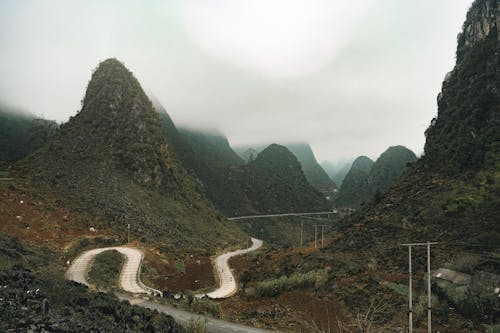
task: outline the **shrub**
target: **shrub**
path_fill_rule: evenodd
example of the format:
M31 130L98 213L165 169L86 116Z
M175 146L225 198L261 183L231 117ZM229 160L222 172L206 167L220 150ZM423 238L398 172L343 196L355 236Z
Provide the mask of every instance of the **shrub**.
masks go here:
M289 276L282 276L276 279L272 279L261 282L256 286L255 291L256 295L263 297L272 297L286 291L302 287L310 287L319 288L325 285L328 278L328 276L325 270L316 270L305 273L295 273Z
M199 318L191 318L186 328L186 332L189 333L205 333L207 332L207 328L206 328L208 321L206 318L202 317L197 317Z
M215 318L220 318L220 305L217 303L207 298L205 298L199 299L195 298L192 303L190 309L195 312L206 315L209 315Z
M500 318L500 301L495 293L476 293L463 286L458 287L454 285L449 285L444 290L445 296L456 306L457 310L465 316L475 320L482 320L486 319L491 322L496 318Z

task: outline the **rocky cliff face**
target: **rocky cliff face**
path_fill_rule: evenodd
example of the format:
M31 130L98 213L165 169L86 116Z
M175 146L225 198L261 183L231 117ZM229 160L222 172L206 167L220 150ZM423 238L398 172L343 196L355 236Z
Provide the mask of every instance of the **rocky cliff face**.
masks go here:
M425 156L419 161L377 200L365 205L353 218L350 225L361 223L360 231L352 234L352 242L384 241L384 251L389 251L392 240L409 241L431 239L467 244L481 244L487 247L498 243L499 236L498 225L500 186L500 94L498 86L500 79L500 57L498 32L499 2L494 0L476 0L469 11L457 48L457 62L453 70L444 80L441 94L438 98L438 115L426 132ZM445 251L443 258L449 261L449 253ZM465 246L460 251L473 251ZM394 242L394 250L398 245Z
M81 111L60 127L59 132L46 144L17 165L18 175L27 175L41 187L52 192L66 204L91 214L111 228L121 232L128 223L132 226L132 233L148 241L161 241L176 247L214 248L218 243L238 238L241 234L236 228L225 223L211 204L201 195L199 185L184 169L176 156L158 114L135 77L122 63L115 59L108 59L100 64L93 74L88 86ZM209 232L213 228L220 230L220 235Z
M475 1L469 12L461 34L458 39L457 54L457 62L453 70L448 74L443 83L441 92L438 97L438 114L426 132L425 159L426 166L449 172L459 172L472 168L479 169L488 164L494 164L499 150L500 134L500 92L498 83L500 79L499 36L499 2L494 0Z
M483 41L490 33L494 33L498 36L500 29L500 2L496 0L488 0L484 1L478 1L474 2L469 11L461 33L458 35L457 62L461 62L464 56L471 48L474 45L478 42Z

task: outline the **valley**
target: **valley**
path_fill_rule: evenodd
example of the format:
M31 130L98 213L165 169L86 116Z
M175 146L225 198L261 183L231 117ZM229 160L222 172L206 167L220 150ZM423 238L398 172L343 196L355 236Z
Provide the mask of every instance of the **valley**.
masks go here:
M410 66L403 50L411 49L412 57L432 46L437 57L442 43L432 42L415 53L412 44L397 39L421 28L390 25L387 41L371 36L363 18L345 17L346 21L361 22L351 37L354 44L343 45L324 67L283 77L260 74L249 66L238 67L238 61L258 57L258 53L239 54L230 64L218 59L218 51L203 59L198 52L208 46L229 47L214 37L187 56L179 56L206 34L230 37L245 20L229 20L234 29L199 29L205 15L236 15L221 1L220 13L210 5L196 12L196 19L179 30L187 35L161 35L173 45L154 49L166 57L159 63L150 62L146 50L164 39L144 32L158 25L183 23L192 7L158 8L146 18L137 13L151 10L152 4L134 10L134 17L145 26L124 31L136 51L97 52L98 48L82 52L82 58L92 54L92 66L68 66L62 56L51 76L67 71L68 87L72 76L89 81L76 85L83 97L77 111L64 107L65 121L45 120L46 105L28 112L25 105L44 98L45 84L23 94L10 92L10 85L0 84L0 332L46 332L281 333L498 332L500 328L500 191L500 2L496 0L472 0L454 47L453 69L443 77L435 105L438 114L425 120L420 149L407 131L422 127L421 95L431 84L422 59ZM63 98L74 99L60 83L51 94L51 107L63 109ZM306 11L314 7L309 3L293 21L299 22L307 14L314 18L330 9ZM10 25L25 14L0 4L0 9L18 13L0 25ZM292 51L268 68L278 69L294 56ZM400 49L378 55L389 40ZM277 41L265 45L269 52L281 50L284 46ZM40 80L36 75L11 76L23 82ZM103 50L117 35L102 33ZM444 14L428 31L447 25ZM367 18L386 10L365 7ZM178 10L178 17L155 21L160 16ZM257 30L255 25L236 39L243 40ZM259 16L273 11L255 4ZM337 76L352 75L340 84L333 84ZM129 4L123 4L116 18L127 12ZM369 40L369 52L356 43ZM307 49L304 28L300 49ZM250 7L244 9L245 17L255 15ZM38 12L24 3L25 13ZM210 21L211 28L228 22ZM291 33L284 27L279 40ZM404 72L404 85L395 79ZM348 63L358 61L363 53L363 65ZM99 9L89 17L102 17ZM418 46L426 38L414 38ZM278 17L290 14L284 9Z

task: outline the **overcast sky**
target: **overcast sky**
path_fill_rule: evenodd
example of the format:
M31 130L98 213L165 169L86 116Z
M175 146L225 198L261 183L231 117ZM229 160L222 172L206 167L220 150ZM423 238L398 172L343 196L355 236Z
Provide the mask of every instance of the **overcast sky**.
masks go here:
M311 144L319 160L332 160L364 154L375 158L389 146L401 144L421 154L425 140L424 131L437 112L436 101L444 75L453 68L457 36L472 0L156 0L144 1L111 0L0 0L0 101L62 123L77 112L92 71L99 62L109 57L119 58L136 76L146 90L151 92L159 99L178 125L221 130L233 145L266 142L306 141Z

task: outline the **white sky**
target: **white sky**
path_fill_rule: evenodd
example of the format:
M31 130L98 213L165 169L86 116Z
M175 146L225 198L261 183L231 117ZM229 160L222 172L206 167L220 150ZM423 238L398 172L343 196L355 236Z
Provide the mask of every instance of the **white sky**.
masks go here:
M0 0L0 101L51 119L65 121L78 110L91 72L101 60L115 56L134 72L146 90L153 92L169 112L176 123L192 127L215 128L226 134L233 145L277 141L305 141L311 144L319 160L358 156L362 154L375 158L389 146L403 144L419 154L423 149L425 129L437 112L436 101L444 75L453 68L457 35L472 0L151 0L147 1L113 0L70 1L66 0Z

